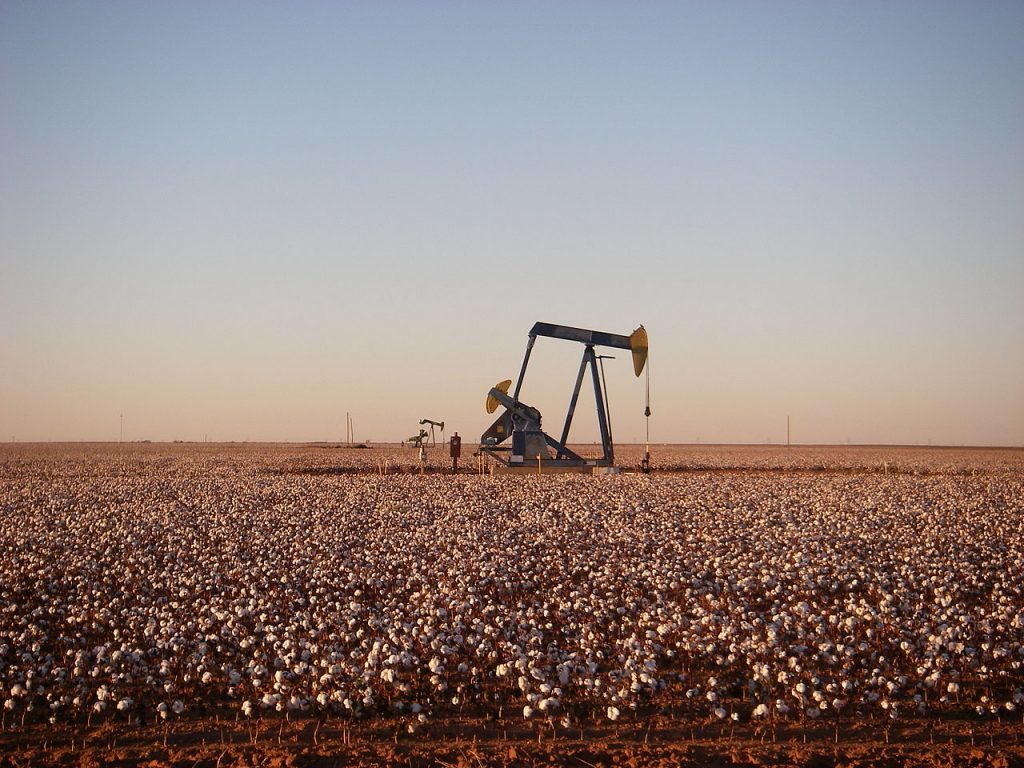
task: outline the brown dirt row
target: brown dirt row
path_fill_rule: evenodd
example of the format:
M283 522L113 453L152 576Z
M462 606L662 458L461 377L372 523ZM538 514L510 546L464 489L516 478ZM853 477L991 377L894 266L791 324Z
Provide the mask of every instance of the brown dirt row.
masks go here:
M774 734L767 728L735 727L716 724L643 721L587 727L584 731L538 724L533 727L465 720L433 725L410 736L400 723L350 724L336 720L320 723L316 720L241 722L208 719L142 727L110 722L97 726L30 726L0 733L0 768L49 765L138 767L183 766L194 768L333 766L411 768L437 766L461 768L535 766L662 768L674 766L805 768L850 768L922 766L929 768L1012 768L1024 766L1024 731L1019 724L952 722L907 724L885 732L876 724L848 724L840 730L838 743L833 728L780 727Z

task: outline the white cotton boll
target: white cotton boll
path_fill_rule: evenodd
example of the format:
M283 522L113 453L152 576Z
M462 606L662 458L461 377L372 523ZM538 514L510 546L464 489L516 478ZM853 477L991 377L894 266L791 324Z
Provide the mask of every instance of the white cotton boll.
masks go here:
M618 720L620 716L620 711L617 707L613 706L609 706L606 711L607 716L609 720L614 721Z
M712 711L718 719L725 719L728 714L727 710L722 707L717 707Z
M560 703L558 699L553 697L549 697L543 698L538 702L538 708L543 712L548 712L558 708Z
M528 719L532 717L534 713L534 708L528 704L523 707L523 718Z
M763 703L756 705L753 711L752 716L756 718L759 718L767 716L769 712L769 709L767 705Z
M172 709L174 713L179 715L183 713L185 709L184 703L180 700L175 700L172 705Z

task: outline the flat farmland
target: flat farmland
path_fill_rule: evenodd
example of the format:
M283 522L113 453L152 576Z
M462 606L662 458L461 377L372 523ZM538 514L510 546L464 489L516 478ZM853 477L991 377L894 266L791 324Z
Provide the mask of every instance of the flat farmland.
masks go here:
M424 472L413 449L389 446L210 444L8 444L0 447L0 765L46 764L315 765L624 765L1021 764L1024 756L1024 458L1022 450L853 447L655 446L652 475L634 474L643 447L619 447L622 476L479 474L472 455L452 475L446 447L431 448Z

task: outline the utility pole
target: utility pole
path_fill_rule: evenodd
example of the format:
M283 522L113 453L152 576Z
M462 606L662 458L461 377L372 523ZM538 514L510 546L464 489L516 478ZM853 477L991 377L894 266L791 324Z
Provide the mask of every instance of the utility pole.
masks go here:
M120 416L119 442L119 443L123 442L123 413L121 413Z
M790 417L791 416L787 415L787 448L791 447L790 446Z

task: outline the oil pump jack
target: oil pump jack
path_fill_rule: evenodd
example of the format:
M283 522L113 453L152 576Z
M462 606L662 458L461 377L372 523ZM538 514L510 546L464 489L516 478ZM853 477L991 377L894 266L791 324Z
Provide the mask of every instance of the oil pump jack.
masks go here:
M422 425L430 424L430 434L431 444L436 446L436 440L435 427L441 430L442 442L444 442L444 436L445 424L443 421L439 422L425 418L420 420L419 424Z
M403 445L407 444L413 447L419 448L428 444L428 433L422 426L430 424L429 441L429 445L436 446L436 438L435 427L440 429L443 443L444 437L445 423L424 418L419 421L420 427L417 435L412 436L403 441Z
M409 446L418 448L424 445L425 441L427 440L428 434L425 430L421 428L417 435L411 436L401 443L404 445L408 444Z
M505 469L531 469L535 467L584 471L614 466L614 450L607 394L603 371L603 358L594 351L599 346L631 350L634 372L637 377L644 371L648 355L648 336L642 325L628 336L547 323L537 322L530 331L526 351L515 388L509 396L512 380L503 380L490 390L486 399L486 411L493 414L501 404L505 409L481 437L480 453L493 457ZM577 342L584 345L582 358L561 434L557 440L541 429L541 412L535 408L520 401L519 396L533 347L538 336ZM593 382L597 415L601 439L602 455L596 458L583 458L568 447L568 438L582 384L589 368ZM642 466L645 472L649 470L649 446ZM644 416L649 419L649 385ZM501 445L511 437L511 446Z

